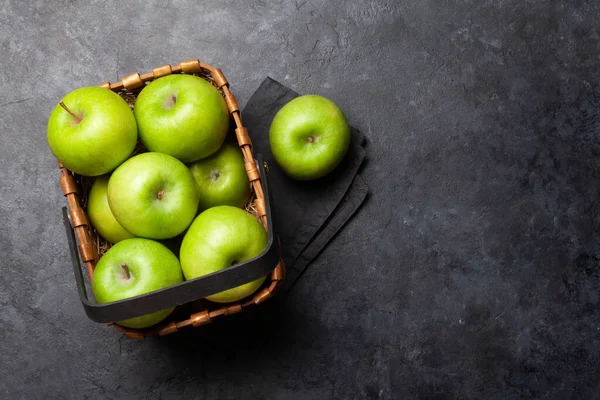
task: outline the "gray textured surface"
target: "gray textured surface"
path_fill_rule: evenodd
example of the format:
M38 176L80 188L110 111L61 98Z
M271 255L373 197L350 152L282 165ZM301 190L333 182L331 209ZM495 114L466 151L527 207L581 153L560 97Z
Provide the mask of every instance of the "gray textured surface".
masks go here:
M333 2L317 1L182 2L52 1L21 2L0 1L0 217L3 227L0 233L0 398L249 398L389 398L412 397L509 398L516 396L554 398L593 398L600 390L600 285L599 198L600 6L594 1L461 1ZM368 139L369 161L363 172L374 194L366 205L306 273L287 300L273 303L263 311L163 340L129 341L86 319L76 297L59 210L63 203L54 160L45 142L45 121L55 102L69 90L195 57L222 67L242 105L267 75L302 93L318 93L335 100Z

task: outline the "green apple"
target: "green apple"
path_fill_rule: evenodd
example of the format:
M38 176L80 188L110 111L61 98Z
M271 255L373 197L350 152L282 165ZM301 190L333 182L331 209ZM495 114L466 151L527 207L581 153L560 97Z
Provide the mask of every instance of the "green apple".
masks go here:
M149 152L137 155L129 159L118 167L110 177L108 185L108 200L111 211L119 223L127 230L137 236L155 239L166 239L176 236L181 233L190 225L197 213L198 199L195 179L185 164L173 157L162 153Z
M150 83L139 93L134 108L134 113L138 124L140 137L144 145L151 151L164 153L175 157L184 162L190 162L207 157L217 151L222 144L227 134L229 123L229 115L226 103L217 89L204 79L192 75L180 74L176 74L162 77Z
M117 94L107 89L98 87L84 87L75 90L66 95L50 114L47 127L47 138L50 149L58 160L68 169L81 175L96 176L110 172L128 158L135 148L137 140L137 127L135 118L128 104Z
M200 211L216 206L223 205L229 205L239 207L243 207L250 196L250 183L246 172L243 155L238 147L226 142L216 153L204 159L192 163L189 168L196 181L200 201L199 206Z
M258 255L265 249L268 242L268 236L260 222L249 213L239 208L231 206L217 206L202 212L194 221L186 233L182 242L180 250L180 257L181 265L184 275L188 280L200 277L248 260ZM207 297L211 302L226 303L237 301L255 292L262 284L266 277L253 281L239 286Z
M121 226L114 216L108 203L107 192L109 177L105 175L96 178L89 193L87 207L88 216L93 226L103 238L112 243L116 243L122 240L135 237L134 235Z
M343 113L338 106L329 99L316 95L305 95L296 98L284 105L275 116L270 127L269 137L271 152L276 162L289 177L299 180L310 180L319 178L331 172L340 162L348 150L351 138L349 125Z
M124 240L114 245L102 256L95 269L92 280L92 289L97 303L105 303L117 301L145 294L183 282L183 278L180 264L176 256L165 246L155 241L141 238L133 238ZM172 312L174 308L170 308L150 314L118 322L121 325L131 328L143 328L151 326L163 320Z

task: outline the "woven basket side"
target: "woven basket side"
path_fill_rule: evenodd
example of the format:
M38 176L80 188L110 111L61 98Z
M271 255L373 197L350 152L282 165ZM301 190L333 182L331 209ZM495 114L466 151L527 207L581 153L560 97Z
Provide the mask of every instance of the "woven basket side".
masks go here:
M61 172L60 183L62 191L68 202L70 219L78 240L78 249L81 261L86 265L89 280L91 281L96 264L98 260L98 256L94 246L94 242L90 233L90 225L86 213L82 206L78 186L71 171L66 168L59 162L58 166Z

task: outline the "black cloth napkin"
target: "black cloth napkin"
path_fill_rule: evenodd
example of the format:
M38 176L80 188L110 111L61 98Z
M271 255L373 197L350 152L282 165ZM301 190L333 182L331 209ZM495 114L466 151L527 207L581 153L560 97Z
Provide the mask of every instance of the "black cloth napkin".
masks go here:
M352 138L350 148L344 159L337 168L324 178L311 181L296 181L289 178L279 169L270 151L268 136L272 120L282 106L299 94L268 77L253 94L242 112L244 125L249 129L255 153L262 155L269 168L267 177L271 199L271 206L275 231L280 240L282 257L288 273L283 287L288 290L301 275L308 265L324 248L355 213L367 197L368 187L358 173L360 166L365 158L364 137L358 130L351 128Z

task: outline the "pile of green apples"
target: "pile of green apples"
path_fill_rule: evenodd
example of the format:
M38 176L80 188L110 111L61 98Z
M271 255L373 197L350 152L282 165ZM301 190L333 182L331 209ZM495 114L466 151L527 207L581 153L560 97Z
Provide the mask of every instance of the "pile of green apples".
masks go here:
M268 239L266 231L258 220L242 208L248 202L251 191L241 150L226 139L230 121L227 106L219 91L206 80L192 75L178 74L159 78L146 85L139 93L132 110L122 97L108 89L97 87L82 87L67 94L50 114L47 130L49 147L59 162L78 175L95 177L87 202L87 215L98 234L114 245L100 258L93 275L92 288L97 303L107 303L141 295L224 269L257 256L265 249ZM255 292L264 283L264 278L206 297L210 301L224 303L237 301ZM164 320L174 309L170 308L117 323L130 328L146 328ZM178 257L164 243L174 237L182 237ZM132 156L139 141L147 151Z

